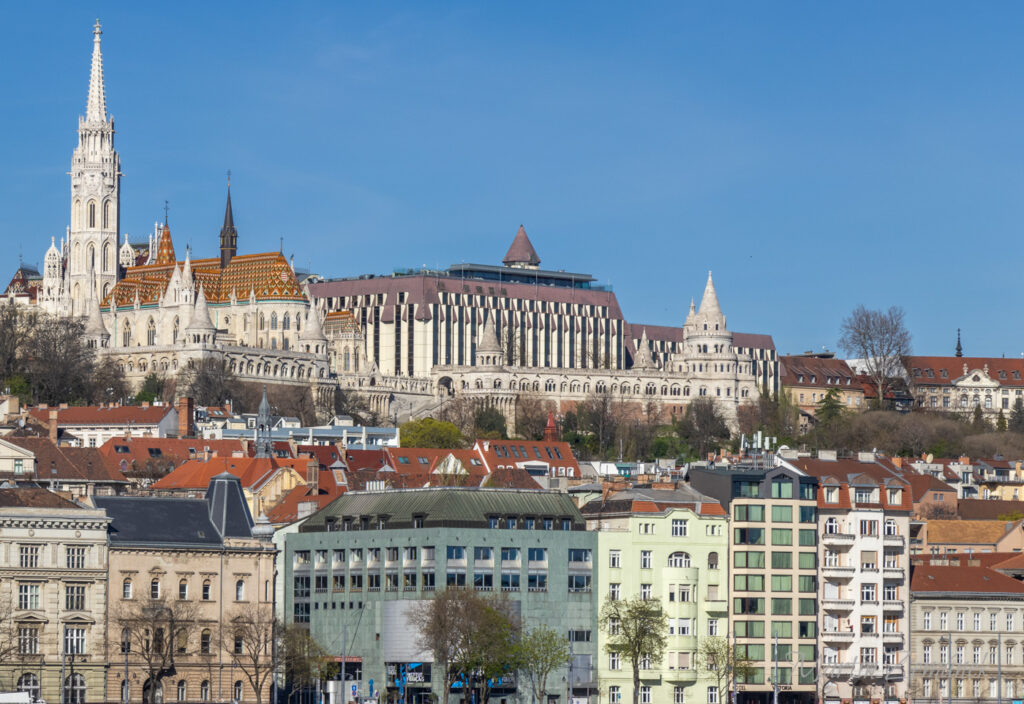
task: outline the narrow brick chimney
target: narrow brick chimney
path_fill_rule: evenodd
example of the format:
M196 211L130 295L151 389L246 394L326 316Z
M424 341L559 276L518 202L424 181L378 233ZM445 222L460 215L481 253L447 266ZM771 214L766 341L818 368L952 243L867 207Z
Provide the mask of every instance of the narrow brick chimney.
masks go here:
M50 409L48 414L49 420L48 424L49 430L49 439L55 446L58 442L58 410L54 409Z
M180 397L177 402L178 422L178 438L192 437L195 433L194 414L194 400L190 397Z

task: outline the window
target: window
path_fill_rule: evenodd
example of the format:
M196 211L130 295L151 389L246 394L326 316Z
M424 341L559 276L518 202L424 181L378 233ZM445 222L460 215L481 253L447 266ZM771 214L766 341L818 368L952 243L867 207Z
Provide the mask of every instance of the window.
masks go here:
M932 626L932 613L929 611L925 611L922 616L922 630L931 630Z
M23 568L35 568L39 567L39 557L40 549L38 545L21 545L19 548L19 566Z
M244 639L242 635L237 634L234 636L233 651L234 654L242 654L244 651Z
M771 506L771 520L774 522L779 522L792 523L792 506L784 505Z
M188 596L188 582L186 578L182 578L179 582L178 600L187 600Z
M741 568L764 568L765 564L765 552L749 552L739 551L734 553L734 567Z
M201 654L211 654L211 639L212 635L210 629L205 629L201 632L200 641L200 650Z
M944 611L939 613L939 626L940 630L948 630L948 613Z
M621 691L619 686L610 686L608 692L609 704L621 704Z
M568 588L569 592L589 592L591 589L591 575L569 575L568 580ZM518 589L518 574L508 575L502 574L503 584L506 576L510 576L516 579L516 586Z
M447 546L447 560L451 561L456 560L466 560L465 547L461 546Z
M614 601L618 600L620 597L620 583L609 583L609 598Z
M39 652L39 628L36 626L19 626L18 631L18 654L23 655L37 655Z
M493 560L493 548L489 547L474 547L474 562L488 562Z
M861 597L862 601L876 601L876 591L877 585L870 583L861 584Z
M708 636L719 636L719 624L718 619L708 619Z
M85 560L86 548L83 546L68 546L66 549L66 567L69 569L83 569L85 566Z
M84 704L86 697L86 685L84 676L78 672L66 678L64 684L64 704Z
M651 686L644 685L640 687L640 696L639 698L640 704L651 704Z
M711 686L707 686L707 704L719 704L719 692L717 687Z
M764 582L765 576L762 574L736 574L734 577L734 590L739 591L764 591Z
M210 701L210 692L211 688L209 680L202 680L200 687L200 701Z
M792 553L773 551L772 556L771 565L773 569L792 569Z
M793 481L790 479L783 479L781 480L773 480L771 484L771 492L772 498L791 499L793 498Z
M747 544L754 545L764 545L764 528L734 528L734 543L738 545L743 545Z
M736 521L757 522L764 522L764 505L752 504L750 505L737 505L734 509L734 518Z
M691 564L689 554L684 552L676 552L669 555L668 565L669 567L682 568L688 568Z
M244 586L245 588L244 580L237 580L235 587L235 601L244 601L245 597L244 592L245 591Z
M207 601L211 600L211 583L209 579L203 581L202 588L202 600ZM308 595L308 577L307 579L307 597Z
M544 548L528 548L528 558L529 562L547 562L547 550Z
M609 553L609 568L621 568L621 551L617 550L610 550Z
M792 545L792 539L793 533L792 529L788 529L772 528L772 545Z
M652 588L652 584L640 584L640 595L641 599L646 600L651 600L653 595Z
M40 584L25 584L23 583L19 585L19 609L24 610L35 610L39 609Z
M126 600L132 599L132 581L129 577L123 580L122 587L122 598Z
M150 595L151 599L160 599L160 582L158 578L154 578L151 582L151 586Z
M241 680L236 680L232 688L234 701L236 702L240 702L242 697L243 688Z
M772 591L792 591L792 575L771 575L771 587Z
M67 584L65 587L65 609L70 610L85 610L85 585L79 584Z
M674 686L673 691L673 704L685 704L685 688L681 686Z
M24 673L18 678L17 687L17 691L28 693L33 702L39 700L40 687L38 677L32 673Z
M64 636L64 653L69 654L77 655L85 653L85 629L82 627L65 627Z
M568 552L568 561L571 563L591 563L591 550L589 549L570 548Z
M186 681L182 679L178 681L177 686L177 701L182 703L187 701L187 685Z
M685 537L688 535L687 522L685 519L672 519L671 529L673 537Z
M609 654L609 670L621 670L621 661L619 653L613 652Z

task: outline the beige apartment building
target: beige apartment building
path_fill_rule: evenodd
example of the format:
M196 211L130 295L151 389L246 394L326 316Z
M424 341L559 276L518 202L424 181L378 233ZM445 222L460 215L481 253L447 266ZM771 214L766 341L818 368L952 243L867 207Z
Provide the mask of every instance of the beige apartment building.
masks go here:
M817 566L817 480L787 466L768 469L690 469L690 479L694 489L718 499L731 515L730 558L730 626L738 653L753 663L752 675L736 685L736 704L770 704L777 689L779 704L811 704L817 700L817 603L818 599Z
M206 499L135 497L96 497L95 501L111 518L109 569L110 595L105 659L112 664L106 675L109 696L137 701L154 689L163 702L227 701L254 702L257 696L241 664L251 644L238 641L233 621L268 621L273 611L275 549L271 541L273 530L266 522L254 525L237 478L226 473L212 479ZM174 641L173 652L168 654L158 676L151 679L152 659L147 653L150 630L158 642ZM260 699L269 701L269 681ZM272 654L268 651L264 659L268 664Z
M26 692L36 699L77 704L87 701L101 701L106 698L104 641L106 630L107 519L102 510L86 509L41 487L0 488L0 690Z

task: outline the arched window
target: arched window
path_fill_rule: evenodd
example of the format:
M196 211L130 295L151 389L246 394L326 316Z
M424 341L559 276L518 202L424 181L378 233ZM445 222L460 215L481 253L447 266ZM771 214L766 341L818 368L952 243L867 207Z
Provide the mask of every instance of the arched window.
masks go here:
M76 230L80 228L81 220L81 213L82 205L80 200L75 200L72 210L72 229Z
M839 534L839 526L838 521L835 517L831 517L825 521L825 534Z
M67 677L64 682L64 704L84 704L86 697L86 684L83 674L76 673Z
M242 680L236 680L233 686L233 698L235 702L240 702L242 698Z
M123 580L122 589L122 598L128 600L132 599L132 581L129 577Z
M261 313L259 317L259 322L258 326L260 331L264 330L265 326L265 318L263 314Z
M108 243L104 244L102 251L102 270L105 274L110 271L111 254L112 250L111 245L108 241Z
M290 323L291 321L289 313L285 313L282 320L282 330L290 330Z
M278 322L277 316L276 312L272 312L271 316L270 329L273 330L277 330Z
M121 633L121 653L131 653L131 632L129 628L124 628Z
M235 597L236 601L244 601L244 580L237 580L236 585L236 595Z
M38 700L40 687L38 677L32 673L25 673L19 677L17 684L17 690L21 692L25 692L29 694L32 701Z
M203 680L200 686L200 700L205 702L210 700L210 680Z
M162 682L158 681L155 683L151 680L147 679L143 686L143 701L149 702L152 704L159 704L163 702L163 691Z
M121 702L130 702L130 682L127 680L122 680L121 689Z
M110 225L110 221L111 207L110 200L103 202L102 225L103 229L109 229Z
M96 228L96 205L95 201L90 201L88 204L88 228Z
M150 595L151 599L160 599L160 582L158 578L153 578L151 581L151 588Z
M147 325L147 345L151 346L156 344L156 327L153 319L149 318Z
M205 629L201 632L200 645L200 652L203 654L210 654L211 650L211 632L209 629Z
M889 536L894 536L898 535L898 531L896 522L892 519L886 519L884 526L884 535Z
M688 553L682 552L675 552L670 555L668 561L668 566L677 568L684 567L690 567L690 557Z
M177 702L187 702L187 682L183 679L178 681L177 686Z
M95 272L96 268L96 262L95 245L90 244L87 249L87 260L88 272L91 273Z
M207 579L203 581L202 590L202 600L207 601L211 600L211 580Z
M186 578L182 578L179 582L179 592L178 596L179 600L188 600L188 582Z
M713 551L708 554L708 568L716 570L719 569L719 561L718 552Z
M177 342L179 333L179 318L176 316L173 321L173 333L172 342Z
M124 326L122 333L122 346L126 347L130 347L131 337L131 324L125 321Z

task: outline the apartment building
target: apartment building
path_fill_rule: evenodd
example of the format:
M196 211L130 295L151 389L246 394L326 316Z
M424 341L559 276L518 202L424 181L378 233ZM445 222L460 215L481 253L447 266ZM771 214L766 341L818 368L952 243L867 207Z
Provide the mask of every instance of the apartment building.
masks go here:
M951 555L915 558L910 603L912 638L910 653L911 688L909 694L916 704L941 704L945 702L1014 702L1024 697L1024 584L1003 572L1002 560L1018 561L1017 555Z
M628 600L637 596L660 601L669 618L668 646L661 662L643 662L639 700L651 704L723 704L727 693L718 691L718 683L699 663L699 643L706 637L728 638L728 517L719 502L684 485L670 485L660 488L639 486L604 495L581 506L589 530L597 533L596 583L599 604L607 598ZM631 664L606 649L606 634L598 632L598 678L602 690L599 700L614 704L631 701L633 686Z
M718 500L727 509L732 520L730 543L731 582L730 587L731 629L738 653L753 663L750 676L737 683L736 704L768 704L777 692L779 704L811 704L817 700L818 561L817 480L793 468L783 466L766 469L690 469L690 482L695 489Z
M332 698L351 695L351 686L363 697L379 691L381 698L399 699L398 673L416 671L415 677L406 677L403 699L412 704L422 704L442 698L445 682L433 673L433 655L420 648L409 615L439 590L449 588L503 593L517 606L523 625L545 624L569 637L572 653L570 664L554 672L549 680L549 702L586 699L598 692L593 661L597 653L596 596L593 587L597 534L587 531L584 519L568 495L531 490L438 487L434 488L345 493L302 524L298 532L285 535L284 584L285 611L288 622L309 624L311 634L333 656L345 662L344 679L326 683ZM492 701L530 696L510 675L491 689ZM465 696L459 682L451 687L452 697Z
M820 577L820 693L825 704L886 702L896 704L907 695L907 675L903 655L907 647L909 587L908 545L909 524L913 509L910 483L895 473L887 462L871 453L861 453L855 458L837 458L835 451L820 451L817 459L803 458L782 462L818 480L819 573Z
M107 517L102 510L87 509L41 487L0 488L0 606L0 689L27 692L33 699L72 704L106 700L104 660L107 574Z

